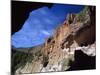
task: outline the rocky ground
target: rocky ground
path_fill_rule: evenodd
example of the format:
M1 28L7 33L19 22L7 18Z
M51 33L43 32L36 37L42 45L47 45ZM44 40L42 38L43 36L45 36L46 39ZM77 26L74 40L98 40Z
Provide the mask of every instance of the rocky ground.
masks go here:
M29 73L46 72L51 72L60 71L64 71L70 68L71 66L70 64L75 61L74 56L75 58L75 52L76 50L80 50L89 56L96 56L96 52L95 50L96 46L95 41L95 7L85 7L84 10L77 14L68 14L67 18L62 25L59 26L55 31L54 36L51 37L46 40L45 44L41 47L39 46L35 48L31 48L30 52L29 50L29 55L31 52L32 56L31 58L33 58L30 62L26 62L24 66L20 66L15 72L15 74L24 73Z

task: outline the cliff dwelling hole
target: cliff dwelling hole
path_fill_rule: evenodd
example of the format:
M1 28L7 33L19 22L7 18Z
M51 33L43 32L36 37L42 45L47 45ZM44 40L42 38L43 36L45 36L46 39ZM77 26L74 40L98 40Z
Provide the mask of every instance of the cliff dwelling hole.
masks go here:
M45 56L43 58L43 67L46 67L48 63L48 58L49 57Z
M44 62L43 67L46 67L48 63L49 62Z
M47 43L51 42L52 39L50 38L48 38Z
M55 43L54 39L52 42L53 43Z
M71 20L69 20L69 24L70 24L74 21Z

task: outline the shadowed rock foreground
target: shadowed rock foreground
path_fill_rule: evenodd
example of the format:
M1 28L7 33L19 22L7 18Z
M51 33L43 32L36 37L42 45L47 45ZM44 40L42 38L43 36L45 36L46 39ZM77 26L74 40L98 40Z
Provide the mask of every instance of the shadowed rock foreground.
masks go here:
M55 31L53 36L49 38L47 38L45 44L43 46L39 46L30 49L29 54L32 54L31 58L33 58L30 62L26 62L24 66L20 66L15 72L15 74L24 73L29 73L46 72L50 72L61 71L65 71L69 69L75 60L75 51L81 50L84 53L88 56L94 57L95 55L96 57L95 47L96 49L96 43L95 36L96 38L95 32L96 34L95 29L96 26L95 21L95 7L93 6L88 7L86 6L81 12L77 14L71 13L70 12L67 16L67 18L62 25L59 26Z

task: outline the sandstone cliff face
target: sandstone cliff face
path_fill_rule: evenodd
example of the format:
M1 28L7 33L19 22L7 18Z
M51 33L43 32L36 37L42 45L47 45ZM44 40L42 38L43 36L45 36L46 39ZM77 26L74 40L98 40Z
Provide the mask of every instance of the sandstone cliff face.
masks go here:
M55 31L54 36L51 37L47 39L45 44L42 48L40 53L42 54L41 56L37 56L38 58L39 59L35 61L29 64L29 65L32 64L31 67L33 68L29 71L25 70L25 67L21 69L20 67L15 73L19 73L19 69L20 69L21 74L22 73L28 73L41 72L45 72L60 71L64 71L70 68L70 63L74 61L75 60L74 58L74 54L75 50L81 50L85 53L90 56L95 56L95 8L93 7L85 7L83 11L78 14L69 14L63 24L58 27ZM26 65L27 67L27 64ZM36 69L37 68L39 69Z
M46 66L53 64L58 64L59 61L60 63L63 59L67 59L67 61L70 60L70 61L74 61L73 58L74 60L74 54L75 50L81 50L87 54L90 55L95 55L95 47L96 46L92 47L94 49L91 49L91 46L94 46L92 45L95 41L95 18L94 20L95 16L95 9L91 7L87 7L80 13L84 13L85 14L82 20L80 17L80 14L69 14L66 21L59 27L57 28L53 37L48 39L43 49L44 56L45 54L48 58L48 65ZM87 48L83 50L82 46L88 46L88 50ZM67 68L69 65L69 63L67 63ZM73 56L73 57L70 58L70 56Z

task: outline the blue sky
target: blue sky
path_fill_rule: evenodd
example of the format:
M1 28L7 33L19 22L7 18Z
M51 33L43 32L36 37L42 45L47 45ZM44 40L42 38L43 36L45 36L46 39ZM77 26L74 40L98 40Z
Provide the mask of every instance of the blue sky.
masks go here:
M24 48L36 46L44 43L46 38L47 38L53 35L53 32L57 26L58 26L65 20L68 13L78 13L85 7L80 5L75 5L59 4L54 4L51 8L45 7L45 6L41 8L39 8L29 13L29 17L28 18L23 25L21 29L22 30L20 30L14 34L13 34L11 39L12 45L13 46L16 48Z

